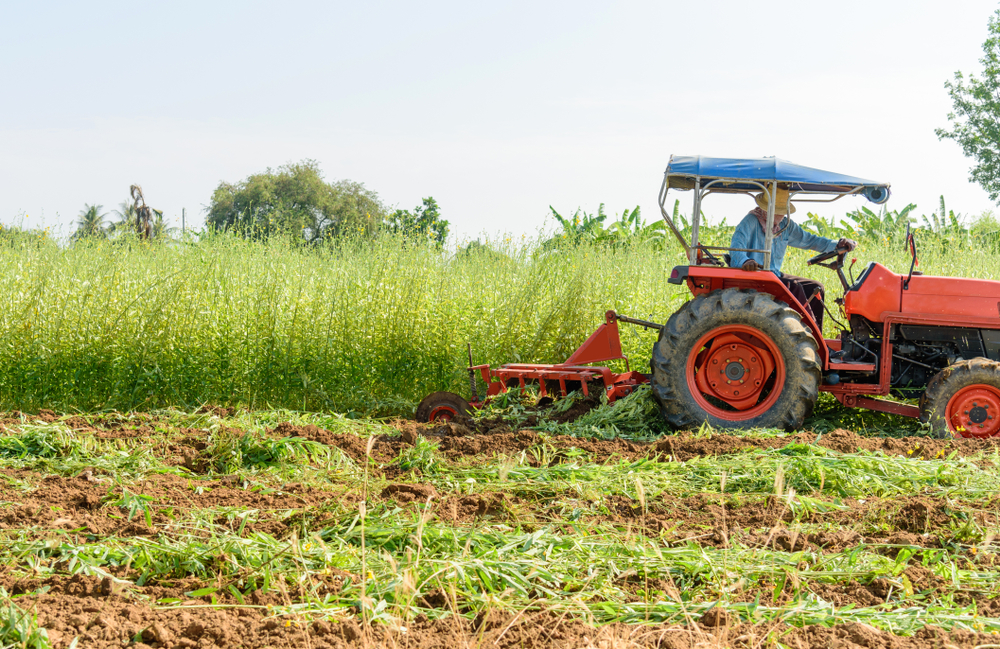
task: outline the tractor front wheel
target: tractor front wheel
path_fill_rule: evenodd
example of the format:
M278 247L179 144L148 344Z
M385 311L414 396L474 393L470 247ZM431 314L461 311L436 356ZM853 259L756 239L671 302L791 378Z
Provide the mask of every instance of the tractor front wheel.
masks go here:
M982 357L958 362L944 369L932 378L920 400L920 420L930 424L933 432L939 438L955 437L960 438L983 438L1000 436L1000 363Z
M778 428L793 430L800 428L816 403L821 375L817 342L802 324L798 313L767 294L747 289L725 289L696 297L673 314L661 331L651 359L653 390L666 421L676 428L697 426L706 421L719 428Z

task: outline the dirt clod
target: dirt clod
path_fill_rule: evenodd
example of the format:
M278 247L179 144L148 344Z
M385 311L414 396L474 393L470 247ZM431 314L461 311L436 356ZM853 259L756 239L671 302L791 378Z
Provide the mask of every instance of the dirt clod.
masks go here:
M425 502L429 499L434 498L437 494L436 490L432 485L412 484L391 484L384 488L381 494L383 498L391 498L402 504L413 502Z

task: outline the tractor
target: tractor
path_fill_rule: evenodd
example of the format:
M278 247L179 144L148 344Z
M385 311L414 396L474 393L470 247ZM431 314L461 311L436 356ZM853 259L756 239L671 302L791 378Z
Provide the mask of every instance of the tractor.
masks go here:
M743 251L763 253L763 269L770 269L775 199L779 190L788 191L795 202L831 202L847 196L860 196L882 205L890 196L890 185L794 164L777 158L743 159L671 156L658 196L662 217L683 248L688 264L673 268L668 282L687 286L692 295L662 326L607 312L606 329L615 319L660 329L650 360L651 374L633 372L617 375L604 368L592 368L610 396L621 396L647 380L667 422L675 428L691 428L707 422L714 427L799 429L812 411L821 391L831 393L842 405L921 419L939 437L1000 437L1000 281L927 276L919 271L916 236L907 225L904 244L911 257L908 272L900 275L873 261L850 281L845 273L846 249L816 255L807 262L834 271L845 293L834 301L843 319L838 337L825 339L809 307L799 302L771 270L750 271L729 267L728 247L704 245L698 241L703 199L711 194L769 194L764 248ZM689 241L665 207L669 190L693 192ZM513 385L509 367L474 366L489 385L487 400ZM586 357L595 362L622 357L615 327L608 352ZM577 359L574 378L586 385L586 369ZM569 365L529 366L558 374ZM482 405L477 396L471 406L463 400L452 412ZM512 376L522 385L535 374Z
M820 391L829 392L844 406L919 418L938 436L991 437L1000 435L1000 281L925 276L919 273L916 238L907 225L904 245L912 258L907 274L898 274L873 261L851 282L844 274L845 250L836 250L809 258L808 263L835 271L845 294L836 300L845 323L837 338L825 339L809 308L798 302L772 272L730 268L726 262L727 248L700 245L697 237L702 201L706 195L770 192L772 207L778 188L789 190L796 202L827 202L858 194L879 205L889 199L889 185L800 166L776 158L736 159L673 156L668 165L658 199L664 220L684 248L690 264L673 268L669 282L687 285L694 297L671 315L661 332L652 354L652 388L666 420L675 427L689 427L706 422L722 428L776 427L795 431L811 413ZM690 243L664 208L669 189L694 192ZM774 207L768 210L765 247L761 251L769 269ZM885 398L920 399L917 406Z

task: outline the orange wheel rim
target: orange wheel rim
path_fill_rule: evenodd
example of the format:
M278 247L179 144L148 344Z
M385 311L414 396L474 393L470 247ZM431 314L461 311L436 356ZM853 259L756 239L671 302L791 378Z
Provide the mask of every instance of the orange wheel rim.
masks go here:
M450 421L456 417L457 411L454 407L447 405L441 405L432 409L428 417L428 421Z
M957 436L972 438L986 438L1000 435L1000 388L988 385L973 385L962 389L952 396L946 407L946 418L950 431Z
M744 325L725 325L705 334L693 347L687 358L686 373L688 386L696 402L711 416L728 421L744 421L760 416L771 408L781 395L786 375L784 360L775 344L768 336L757 329Z

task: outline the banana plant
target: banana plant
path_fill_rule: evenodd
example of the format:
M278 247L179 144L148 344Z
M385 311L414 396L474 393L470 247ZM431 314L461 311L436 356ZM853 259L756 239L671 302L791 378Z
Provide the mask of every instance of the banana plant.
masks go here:
M968 233L968 229L961 224L961 216L956 214L953 210L946 210L945 200L942 194L939 203L939 208L937 212L932 212L930 216L923 216L923 227L938 235L949 236L954 236L959 235L964 237Z

